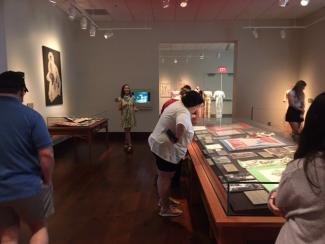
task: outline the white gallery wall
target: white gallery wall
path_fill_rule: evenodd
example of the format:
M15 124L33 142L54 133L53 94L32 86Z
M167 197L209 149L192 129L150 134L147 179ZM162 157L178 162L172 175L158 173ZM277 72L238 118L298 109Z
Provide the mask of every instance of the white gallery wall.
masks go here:
M159 110L159 43L186 43L222 42L233 41L237 43L234 83L234 94L233 98L234 108L234 116L249 118L254 107L254 119L264 123L283 124L285 108L286 106L282 101L285 90L298 78L299 53L300 49L299 42L301 33L297 31L289 32L285 40L281 39L279 33L275 31L270 31L260 34L260 39L254 39L250 31L241 28L247 23L180 23L176 24L162 23L154 24L152 31L116 31L113 39L105 40L99 32L95 38L90 38L88 32L78 31L78 76L80 104L79 111L85 114L94 114L105 110L109 113L111 131L121 131L120 124L120 116L113 98L118 96L122 85L126 82L133 88L144 88L153 90L153 110L138 112L137 117L138 126L134 131L151 131L157 122Z
M325 91L325 56L324 52L325 34L325 21L321 21L323 22L316 23L304 31L302 37L302 54L300 60L299 75L299 79L304 79L307 83L307 89L309 92L309 97L313 98L319 94ZM325 16L325 8L323 13Z
M324 59L322 52L325 35L323 31L325 22L318 23L305 30L288 30L286 39L280 39L279 30L261 30L258 40L254 38L251 32L242 28L247 22L192 23L188 22L172 23L154 23L151 31L116 31L112 39L106 41L98 31L96 38L90 38L88 31L80 31L79 21L71 22L61 10L42 0L1 0L0 5L0 31L5 34L0 36L0 65L9 69L24 71L30 92L26 95L26 102L34 102L34 108L42 113L44 117L50 116L71 115L91 116L106 111L110 120L110 131L123 131L120 127L120 115L114 100L119 95L122 84L127 83L134 89L148 89L152 91L153 109L137 112L137 126L135 131L150 132L158 120L159 108L159 43L195 43L232 42L236 43L235 52L233 95L233 115L242 118L252 118L259 122L284 126L284 115L287 105L282 101L285 91L293 86L298 79L305 79L308 84L306 91L307 98L312 98L324 89L323 75ZM60 51L61 55L63 88L63 105L46 107L45 102L42 53L42 45ZM254 23L264 25L286 25L287 22ZM124 27L125 23L116 23L116 26Z
M75 96L76 84L76 68L75 55L76 51L75 42L75 32L78 31L75 25L69 21L65 13L56 7L51 6L48 1L40 0L3 0L3 16L5 32L5 51L7 55L6 65L9 70L21 71L25 72L25 78L27 86L30 92L26 94L24 103L34 103L34 108L42 114L44 118L51 116L65 116L74 112L77 100ZM45 107L45 93L43 67L42 50L43 45L56 50L60 52L61 56L63 91L63 105Z

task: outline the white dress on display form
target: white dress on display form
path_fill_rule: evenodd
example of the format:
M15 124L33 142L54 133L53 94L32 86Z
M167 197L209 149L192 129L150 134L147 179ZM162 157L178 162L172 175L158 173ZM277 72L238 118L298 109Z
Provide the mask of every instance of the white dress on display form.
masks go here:
M216 114L216 118L222 118L223 102L224 97L225 99L225 95L224 91L218 90L214 92L213 97L215 100L215 106Z
M211 114L211 103L212 91L203 91L204 103L204 117L206 118L210 118Z

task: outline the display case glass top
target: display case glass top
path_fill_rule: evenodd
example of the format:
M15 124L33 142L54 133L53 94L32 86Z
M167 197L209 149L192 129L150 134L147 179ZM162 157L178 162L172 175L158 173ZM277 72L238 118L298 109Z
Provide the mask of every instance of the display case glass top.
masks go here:
M253 215L262 216L271 214L267 207L267 201L269 192L278 186L282 173L289 162L292 161L296 146L293 142L255 123L234 122L230 121L216 125L216 123L199 123L194 127L195 133L195 141L204 158L205 168L209 173L207 174L227 215Z

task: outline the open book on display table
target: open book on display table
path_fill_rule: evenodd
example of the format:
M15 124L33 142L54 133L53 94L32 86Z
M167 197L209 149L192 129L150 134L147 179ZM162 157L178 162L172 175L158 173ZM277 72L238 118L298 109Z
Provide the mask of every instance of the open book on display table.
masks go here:
M83 117L79 118L77 118L65 117L68 121L76 123L81 123L92 120L92 118Z

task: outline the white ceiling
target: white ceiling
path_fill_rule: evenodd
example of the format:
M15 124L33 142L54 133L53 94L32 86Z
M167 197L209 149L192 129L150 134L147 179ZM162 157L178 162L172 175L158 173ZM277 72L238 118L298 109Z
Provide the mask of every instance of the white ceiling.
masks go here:
M278 0L188 0L188 5L185 9L179 6L179 0L170 0L170 4L169 8L164 9L161 4L162 0L57 0L57 5L67 11L72 2L82 10L91 9L97 9L106 10L109 15L92 15L92 18L96 21L125 22L143 21L158 22L170 21L168 22L189 21L199 22L206 21L231 20L246 20L269 19L273 20L277 19L299 19L307 16L324 7L325 7L325 0L310 0L310 4L305 7L300 6L300 0L290 0L288 6L284 8L278 7Z

